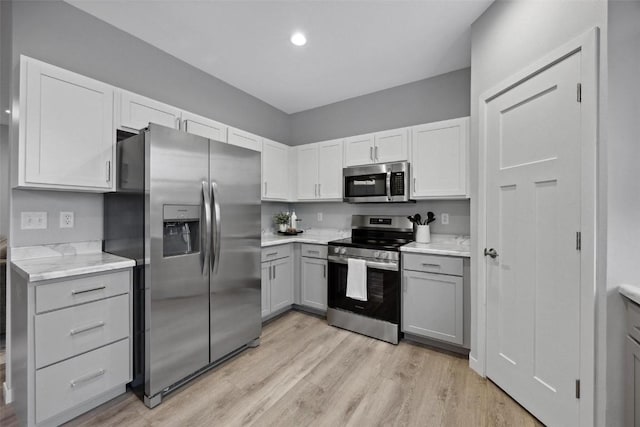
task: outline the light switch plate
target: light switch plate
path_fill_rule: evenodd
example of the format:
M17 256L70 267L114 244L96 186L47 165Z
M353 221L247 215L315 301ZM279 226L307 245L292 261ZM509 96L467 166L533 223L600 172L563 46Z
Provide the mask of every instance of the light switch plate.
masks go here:
M322 212L318 212L317 215L317 220L318 222L322 222L323 220L323 214Z
M47 212L21 212L21 229L25 230L34 229L47 229Z
M448 213L445 213L441 214L441 222L444 226L445 225L449 224L449 215Z

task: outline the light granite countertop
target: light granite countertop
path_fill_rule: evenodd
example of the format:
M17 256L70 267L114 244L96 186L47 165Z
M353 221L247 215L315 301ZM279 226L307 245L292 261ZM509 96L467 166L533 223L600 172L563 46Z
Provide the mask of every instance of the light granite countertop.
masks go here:
M56 279L79 275L104 272L134 267L136 261L129 259L101 252L101 242L82 242L84 243L38 246L12 249L11 263L14 270L22 277L28 281L32 282Z
M640 285L628 284L623 284L618 287L619 293L626 297L635 303L640 305Z
M419 243L413 242L403 246L400 249L401 252L418 253L426 254L443 255L463 257L471 257L469 236L461 236L441 234L431 234L431 243Z
M331 241L340 239L350 237L350 231L327 229L310 229L301 234L294 236L270 234L262 234L262 248L285 244L294 243L326 244Z

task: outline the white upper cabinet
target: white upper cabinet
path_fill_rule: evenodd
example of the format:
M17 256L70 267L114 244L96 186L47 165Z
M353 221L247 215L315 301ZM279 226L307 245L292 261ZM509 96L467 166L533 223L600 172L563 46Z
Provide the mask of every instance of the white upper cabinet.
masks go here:
M228 127L228 137L227 142L230 144L235 145L246 148L256 151L261 151L262 147L262 139L260 136L232 127Z
M401 161L405 161L409 159L408 151L409 145L408 140L409 130L406 128L400 128L381 132L377 132L374 136L374 148L373 152L375 163L384 163Z
M289 154L290 148L286 145L265 138L263 139L262 156L262 200L287 200L289 197L289 185L290 181L289 172Z
M331 200L342 199L342 180L343 148L343 140L338 140L326 141L318 143L307 144L297 147L298 177L297 175L298 185L297 200Z
M318 143L312 143L296 147L297 155L298 179L297 200L313 200L317 199L318 169Z
M344 163L345 167L375 163L374 158L374 134L368 134L366 135L353 136L344 139Z
M413 199L430 198L463 198L468 197L468 154L469 134L468 129L469 117L455 119L412 127L411 150L412 154L411 165L412 184L411 195Z
M342 173L343 163L343 144L342 140L332 140L318 143L318 198L323 200L330 199L342 199L343 195Z
M43 188L103 192L113 189L113 172L115 131L113 118L114 90L111 86L77 74L21 55L20 62L20 112L18 161L16 183L20 187Z
M370 164L403 161L408 160L408 138L409 132L407 128L401 128L376 133L351 137L344 139L344 159L345 167Z
M133 130L139 130L147 127L149 123L153 123L176 129L180 127L181 110L177 108L137 94L122 90L120 91L119 116L119 127L126 128Z
M223 142L227 142L227 134L228 126L208 118L184 111L182 113L182 129L188 133L204 137L210 139Z

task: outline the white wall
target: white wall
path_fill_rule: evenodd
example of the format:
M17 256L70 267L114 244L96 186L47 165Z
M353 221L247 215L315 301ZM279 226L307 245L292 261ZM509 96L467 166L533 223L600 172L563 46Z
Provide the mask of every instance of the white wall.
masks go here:
M608 77L607 160L608 164L607 263L606 297L607 325L606 341L607 355L607 426L622 425L624 386L627 373L624 372L625 330L624 303L616 288L622 283L632 283L640 285L640 201L640 171L638 164L640 157L640 54L640 1L611 1L608 7Z
M496 0L472 26L471 93L471 173L472 191L471 216L477 218L479 206L477 198L478 190L478 151L479 99L481 94L556 48L597 26L601 29L601 40L600 101L606 103L606 83L607 29L607 2L602 0L562 1L530 0L511 1ZM615 426L620 424L606 422L604 417L605 355L603 311L598 311L599 335L597 345L597 359L596 398L600 399L596 406L596 424ZM599 211L599 233L606 231L606 188L604 193L601 188ZM477 357L476 320L472 318L472 357ZM601 147L606 146L604 127L601 127L599 154L601 161L605 156ZM472 252L479 262L483 262L476 239L472 239ZM603 268L598 271L599 292L603 293L604 285ZM606 180L606 168L600 164L598 173L602 184ZM480 224L471 223L472 237L477 235ZM472 262L472 280L476 281L477 269L476 262ZM604 123L605 112L600 111L600 124ZM604 252L599 252L601 268L604 260ZM476 295L472 294L472 307L477 305ZM472 308L472 314L476 315L476 310Z

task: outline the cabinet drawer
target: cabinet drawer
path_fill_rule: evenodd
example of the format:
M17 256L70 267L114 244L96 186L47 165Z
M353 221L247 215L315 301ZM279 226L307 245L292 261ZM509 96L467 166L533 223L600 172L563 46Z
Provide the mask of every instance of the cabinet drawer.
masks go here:
M417 271L462 276L463 274L463 260L460 258L428 255L405 253L403 257L403 269Z
M288 257L291 255L291 244L285 244L283 245L275 246L262 249L262 262L269 261L281 258Z
M42 367L121 339L129 336L129 326L130 322L129 295L127 294L51 312L35 316L35 360L37 369Z
M327 246L323 245L305 244L301 244L301 256L307 257L325 259L327 258Z
M36 304L36 312L39 313L97 300L117 295L128 293L130 288L130 269L117 272L68 280L36 286L35 290Z
M627 331L629 335L635 339L636 341L640 342L640 307L634 303L630 301L627 302L626 317Z
M39 423L57 414L80 404L118 386L123 385L130 381L129 338L65 361L36 371L35 376L35 403L36 422Z

